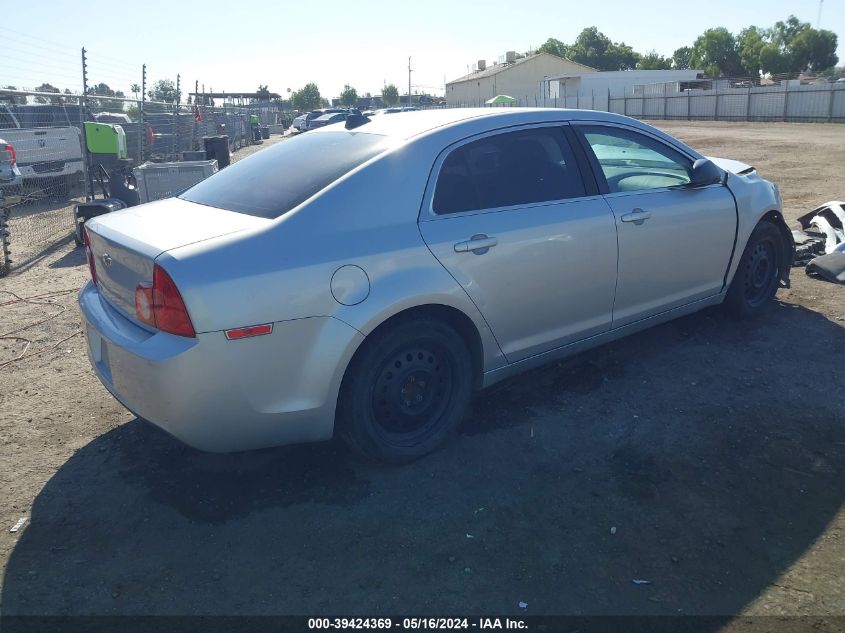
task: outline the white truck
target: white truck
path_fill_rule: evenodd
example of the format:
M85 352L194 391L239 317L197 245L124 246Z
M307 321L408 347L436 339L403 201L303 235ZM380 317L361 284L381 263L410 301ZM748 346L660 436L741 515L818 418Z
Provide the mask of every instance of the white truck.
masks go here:
M19 106L0 103L0 135L16 149L17 164L23 178L25 190L32 190L36 193L70 194L84 185L84 154L78 112L78 107L57 105L27 105ZM75 110L77 121L72 121L71 116Z

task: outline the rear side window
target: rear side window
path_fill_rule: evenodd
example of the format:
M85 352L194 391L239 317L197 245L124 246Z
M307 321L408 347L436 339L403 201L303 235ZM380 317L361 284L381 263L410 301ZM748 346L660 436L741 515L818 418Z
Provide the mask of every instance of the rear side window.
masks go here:
M546 127L510 132L488 137L466 144L452 151L443 163L437 181L433 202L434 213L441 214L531 204L584 196L585 190L574 156L561 129L553 127Z
M259 152L220 171L187 190L178 197L188 201L255 216L272 219L283 215L352 170L378 154L386 148L383 135L341 132L308 134L284 141Z

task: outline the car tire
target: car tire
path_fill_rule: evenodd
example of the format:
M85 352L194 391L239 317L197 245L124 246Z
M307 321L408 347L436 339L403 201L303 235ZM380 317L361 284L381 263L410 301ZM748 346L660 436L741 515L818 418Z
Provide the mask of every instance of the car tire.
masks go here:
M779 230L772 222L762 221L755 228L750 237L744 250L734 277L728 291L724 305L733 316L743 319L750 319L758 317L767 311L778 288L783 258L783 239Z
M368 459L395 464L406 463L417 459L437 448L454 432L464 415L471 395L473 383L473 365L467 345L459 334L445 322L424 318L414 318L400 321L368 337L348 368L342 385L338 413L339 434L351 448Z

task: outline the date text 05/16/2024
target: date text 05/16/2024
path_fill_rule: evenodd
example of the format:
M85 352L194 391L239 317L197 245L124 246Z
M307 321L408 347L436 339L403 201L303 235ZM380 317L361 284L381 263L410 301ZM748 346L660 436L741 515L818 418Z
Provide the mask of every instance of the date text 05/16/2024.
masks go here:
M410 617L395 620L391 618L309 618L307 627L311 630L333 630L348 629L391 630L395 629L406 630L442 630L446 629L467 630L523 630L528 628L525 621L517 618L499 617L459 618L441 618L431 617L417 618Z

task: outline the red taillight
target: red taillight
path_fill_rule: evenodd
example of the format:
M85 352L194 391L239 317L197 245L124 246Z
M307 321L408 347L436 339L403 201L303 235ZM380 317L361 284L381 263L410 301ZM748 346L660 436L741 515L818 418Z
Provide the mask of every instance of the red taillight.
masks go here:
M16 151L12 145L7 145L3 148L8 154L12 165L16 164Z
M92 279L95 285L97 284L97 276L94 258L89 235L86 227L83 227L83 241L87 259Z
M140 321L172 334L188 337L195 337L195 332L191 320L179 291L172 279L165 270L156 264L154 268L152 286L148 283L141 283L136 287L135 298L136 317Z

